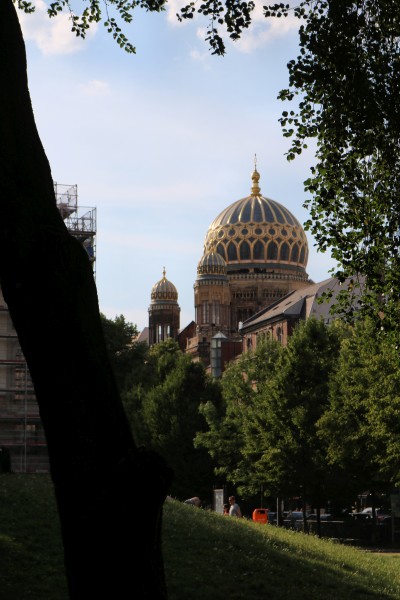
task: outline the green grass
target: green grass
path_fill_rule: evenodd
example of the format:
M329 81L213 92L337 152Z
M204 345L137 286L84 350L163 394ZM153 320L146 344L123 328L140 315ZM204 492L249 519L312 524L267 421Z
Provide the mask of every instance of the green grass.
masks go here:
M63 565L63 554L59 526L51 478L45 475L0 474L0 599L5 600L66 600L68 597Z
M246 519L234 519L169 500L164 508L164 558L170 600L282 600L288 599L305 600L400 600L400 555L376 554L330 541L275 527L256 524ZM35 475L1 474L0 480L0 600L67 600L60 533L51 480L46 474Z

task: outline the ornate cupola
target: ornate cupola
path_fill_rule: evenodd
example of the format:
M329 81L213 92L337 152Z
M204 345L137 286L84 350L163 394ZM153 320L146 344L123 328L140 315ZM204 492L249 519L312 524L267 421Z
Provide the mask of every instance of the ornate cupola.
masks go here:
M173 283L166 278L166 271L164 266L162 279L155 283L151 291L151 303L148 310L149 314L149 344L152 345L164 341L169 338L177 339L180 326L180 308L178 302L178 293L176 288Z
M260 185L260 176L255 158L254 169L251 175L251 190L249 195L232 203L222 210L209 226L204 243L204 259L210 253L219 255L225 262L230 291L230 332L238 331L239 324L291 291L309 285L309 279L306 269L308 258L308 243L303 227L297 219L286 207L274 200L262 195Z

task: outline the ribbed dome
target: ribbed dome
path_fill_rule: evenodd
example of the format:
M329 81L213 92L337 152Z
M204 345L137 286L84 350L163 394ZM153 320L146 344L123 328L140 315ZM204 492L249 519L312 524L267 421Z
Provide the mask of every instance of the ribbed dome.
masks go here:
M164 267L163 278L159 281L152 287L151 294L151 302L154 303L161 301L177 302L178 298L178 293L176 288L173 283L166 279L166 272Z
M226 275L227 266L225 261L223 257L218 253L214 251L210 251L202 256L198 264L197 273L199 276L204 275Z
M294 268L304 271L307 265L308 257L308 247L306 235L300 223L289 210L277 202L261 195L261 191L258 184L260 176L255 168L252 177L253 184L250 196L241 199L233 203L221 212L211 224L206 235L204 246L205 256L213 249L224 258L230 271L244 268L258 268L276 266Z

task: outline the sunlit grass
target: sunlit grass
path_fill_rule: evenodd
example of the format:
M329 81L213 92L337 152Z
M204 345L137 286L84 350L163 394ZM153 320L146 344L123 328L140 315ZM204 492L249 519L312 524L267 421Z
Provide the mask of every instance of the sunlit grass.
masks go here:
M400 600L400 555L377 555L329 541L272 526L256 524L246 519L241 520L222 516L171 500L166 502L164 512L164 537L163 544L166 574L170 600L283 600L287 599L306 600ZM48 475L33 475L1 474L0 480L0 600L64 600L68 598L63 568L63 558L59 526L51 481Z
M399 599L400 595L400 555L390 556L378 555L330 541L273 526L257 524L245 519L240 520L197 509L170 500L165 506L164 547L167 577L171 600L183 600L189 596L194 600L208 598L214 600L225 598L249 600L283 600L287 599L310 600Z

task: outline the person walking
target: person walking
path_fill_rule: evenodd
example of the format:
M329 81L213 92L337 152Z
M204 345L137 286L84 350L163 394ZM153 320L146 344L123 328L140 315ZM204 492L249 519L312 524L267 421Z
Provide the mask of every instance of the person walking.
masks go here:
M229 499L230 508L229 509L229 515L232 516L241 518L242 516L241 510L239 506L236 502L235 496L230 496Z

